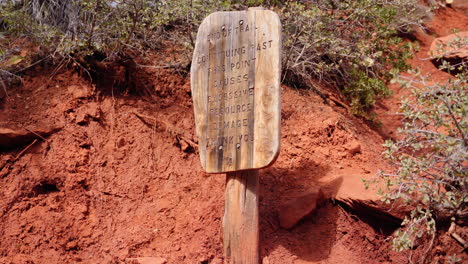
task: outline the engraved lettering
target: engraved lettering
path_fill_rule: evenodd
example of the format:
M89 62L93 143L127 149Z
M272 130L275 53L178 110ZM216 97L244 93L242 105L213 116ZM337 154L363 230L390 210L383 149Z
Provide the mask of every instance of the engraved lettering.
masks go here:
M249 32L253 26L254 25L244 25L243 21L242 23L240 22L244 20L240 20L237 27L230 27L226 28L226 26L222 26L219 30L208 34L207 39L209 41L218 40L222 38L227 38L234 34L238 34L245 33ZM256 28L255 26L255 30L258 30L257 26Z
M250 124L249 119L243 118L245 119L227 120L228 121L214 122L212 124L212 130L216 131L220 130L224 130L235 129L245 127L249 127L253 124Z
M239 84L250 81L249 80L249 75L247 74L243 74L245 75L239 75L230 77L226 77L222 79L215 79L213 83L214 88L219 88L221 89L231 85Z
M250 112L253 110L250 103L246 103L248 104L230 105L232 106L210 108L209 111L210 115L215 116L222 116L234 114Z

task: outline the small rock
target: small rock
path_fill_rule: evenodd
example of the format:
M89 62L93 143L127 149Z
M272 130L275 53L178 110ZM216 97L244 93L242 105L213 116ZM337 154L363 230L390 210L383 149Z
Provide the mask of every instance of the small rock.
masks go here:
M91 119L96 121L100 119L101 117L101 111L98 104L94 102L90 102L81 108L77 111L76 119L76 123L79 125L84 125L88 124Z
M442 247L440 246L436 246L434 250L436 254L440 254L439 255L443 253L444 253L444 251Z
M125 143L125 138L122 137L118 139L117 142L117 147L121 148L121 147L125 146L126 142Z
M157 257L138 257L136 258L127 258L125 262L125 263L130 264L167 264L167 260L163 258Z
M85 125L89 123L89 116L84 112L80 111L80 113L79 111L76 117L76 124L81 125Z
M78 247L78 241L76 240L71 240L73 241L69 241L65 246L65 250L69 251L72 250L76 250Z
M19 138L25 137L26 134L25 131L15 130L7 128L0 128L0 147L10 147L14 145L14 143L12 144L13 141L18 141L21 139Z
M434 39L430 47L429 56L434 57L438 57L433 60L433 64L440 65L442 59L452 64L457 64L463 61L468 60L468 46L460 44L461 45L454 45L458 38L460 38L462 42L468 38L468 31L458 33ZM440 59L437 58L440 57Z
M5 150L3 149L8 149L12 148L21 147L31 143L35 139L39 138L37 134L43 137L46 137L62 129L58 127L50 128L39 128L33 129L34 133L24 129L16 129L4 128L0 127L0 149Z
M290 229L300 221L304 217L312 213L325 201L325 197L321 189L318 188L317 190L312 190L307 193L294 198L288 202L283 205L280 209L279 214L280 226L286 229Z
M345 148L347 149L349 154L353 155L357 153L361 153L361 144L356 140L353 141L347 144Z
M101 111L99 105L95 102L91 102L87 104L87 113L91 118L95 120L99 120L101 117Z
M339 152L338 155L340 158L345 158L347 155L347 153L345 152Z
M179 141L181 146L181 150L184 152L188 152L188 151L190 147L190 145L184 140L182 139Z
M82 86L74 85L72 85L68 87L68 91L71 93L73 98L76 99L83 99L89 97L90 94L87 88Z
M88 210L87 206L82 204L79 204L75 206L77 212L79 213L81 217L80 219L82 219L86 218L86 215L88 215Z

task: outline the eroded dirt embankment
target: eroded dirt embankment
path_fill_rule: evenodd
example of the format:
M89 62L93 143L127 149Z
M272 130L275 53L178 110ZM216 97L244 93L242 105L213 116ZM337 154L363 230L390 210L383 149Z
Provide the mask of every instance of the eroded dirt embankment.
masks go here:
M50 78L51 69L38 65L26 74L22 87L9 88L9 96L2 101L0 111L0 128L28 134L30 138L2 150L0 164L0 263L129 263L140 257L150 257L156 263L222 263L221 226L224 198L224 175L210 175L203 173L196 150L193 113L188 78L168 69L141 69L139 84L154 91L155 97L151 99L126 94L114 88L112 81L93 87L73 69L66 69ZM278 214L281 205L319 186L330 195L343 199L348 198L366 200L376 199L375 190L365 190L361 182L387 166L381 157L383 139L393 133L399 120L394 117L400 92L395 86L396 96L382 103L377 110L383 123L378 133L332 100L326 101L311 92L282 87L282 144L279 159L272 167L261 171L260 203L261 253L265 263L404 263L407 256L389 251L388 234L359 218L347 213L331 202L325 204L313 214L308 216L290 230L280 228ZM442 14L442 24L453 14ZM422 64L424 70L434 71L429 64ZM423 63L415 58L411 63L418 65ZM422 51L428 45L423 40Z
M96 89L72 70L65 70L49 80L48 70L37 67L25 79L24 85L11 90L9 96L2 106L0 127L19 131L50 131L40 137L32 133L14 148L2 154L3 166L1 174L1 226L0 255L5 263L21 263L29 260L38 263L76 262L103 263L144 256L163 257L170 263L201 263L221 258L221 221L224 198L224 175L208 175L202 172L196 151L196 140L188 79L170 71L147 72L150 87L162 91L154 100L124 94L107 87ZM278 209L281 204L298 195L318 186L338 196L365 199L375 198L372 192L366 192L360 182L360 178L372 176L380 165L381 137L358 119L348 114L344 108L327 104L319 97L310 92L283 87L282 134L281 154L274 166L261 172L261 201L262 255L270 258L272 263L287 263L297 258L307 261L317 261L339 257L334 252L340 249L340 243L355 243L352 224L336 205L328 204L317 212L319 217L306 220L291 232L278 227ZM37 142L22 152L34 138ZM356 263L362 261L357 255ZM312 250L317 245L321 250Z

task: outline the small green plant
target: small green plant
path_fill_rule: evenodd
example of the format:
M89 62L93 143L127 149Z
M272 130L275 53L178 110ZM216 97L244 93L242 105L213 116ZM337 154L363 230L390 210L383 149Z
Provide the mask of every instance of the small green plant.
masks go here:
M399 131L401 139L395 141L387 140L384 145L387 150L382 154L395 165L395 169L391 171L380 172L380 176L386 186L385 190L380 191L383 201L387 203L398 201L414 206L414 210L404 220L402 229L398 230L393 241L394 250L400 251L413 248L415 241L423 237L429 237L431 241L427 247L426 254L431 247L438 227L450 221L456 221L462 224L468 214L466 206L468 202L468 182L467 163L468 153L468 120L467 116L468 104L468 74L466 61L456 67L462 71L457 76L444 83L433 83L427 78L422 76L416 71L414 72L418 79L401 77L399 81L406 87L412 89L413 97L402 100L401 113L403 117L403 126ZM441 67L446 70L454 69L452 64L444 63ZM422 256L421 264L426 256Z
M163 12L165 2L156 2L147 0L123 1L86 0L56 1L52 0L42 1L37 0L21 1L6 0L3 9L4 16L3 22L8 33L14 37L26 37L40 45L45 54L49 54L60 57L72 54L89 55L95 52L101 52L111 57L120 53L144 51L146 47L153 47L159 43L158 38L160 37L162 28L171 18L169 12Z

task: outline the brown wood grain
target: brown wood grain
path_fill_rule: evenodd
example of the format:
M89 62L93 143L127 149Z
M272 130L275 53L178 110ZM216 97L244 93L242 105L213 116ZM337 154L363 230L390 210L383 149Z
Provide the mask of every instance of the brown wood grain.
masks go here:
M227 173L227 177L225 197L225 212L223 220L223 235L224 251L227 263L234 264L258 264L260 260L259 249L259 223L258 200L259 181L258 170L243 171Z
M280 135L280 92L281 48L281 25L278 17L273 11L252 9L247 11L217 12L210 15L200 24L191 69L191 80L197 135L199 139L199 152L202 165L207 172L216 173L263 168L273 163L279 153Z

